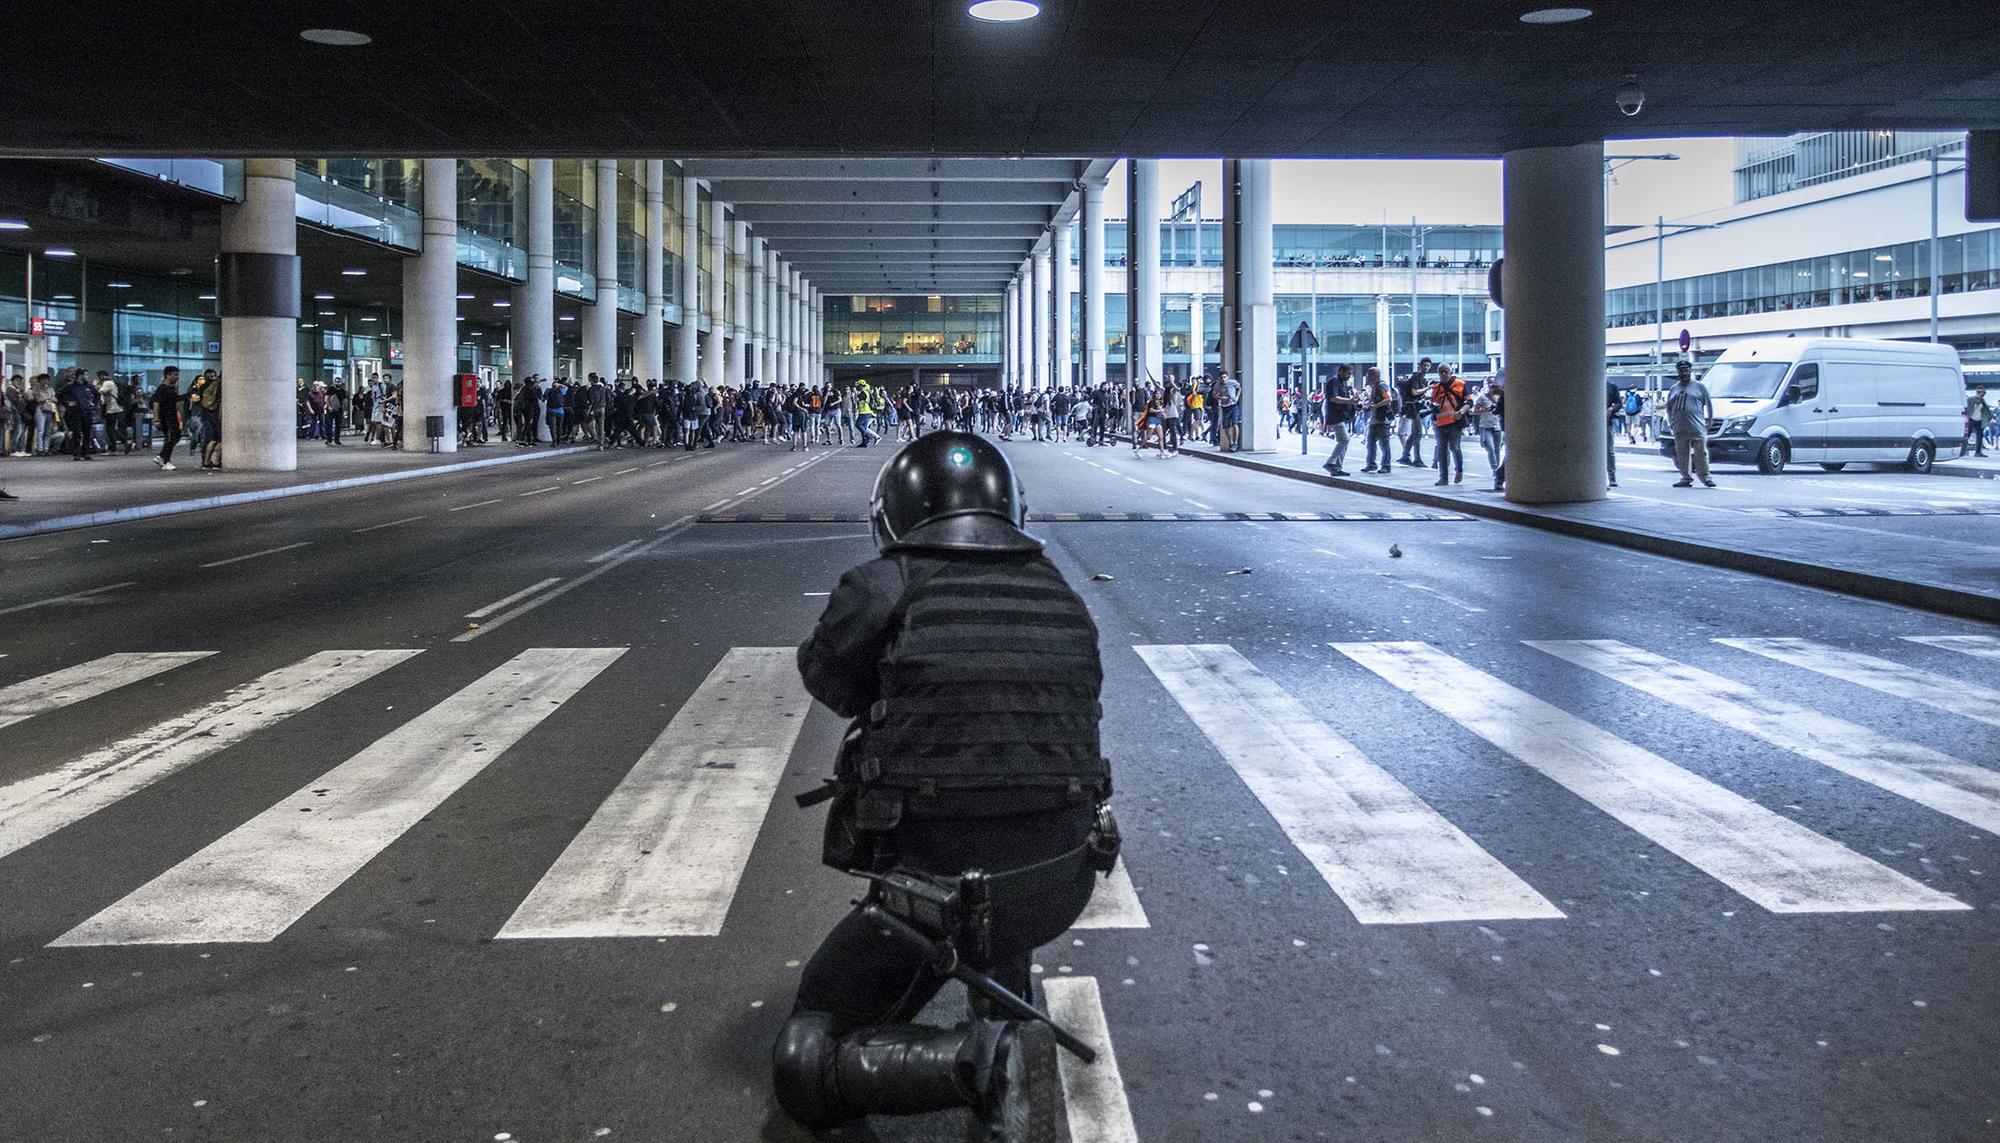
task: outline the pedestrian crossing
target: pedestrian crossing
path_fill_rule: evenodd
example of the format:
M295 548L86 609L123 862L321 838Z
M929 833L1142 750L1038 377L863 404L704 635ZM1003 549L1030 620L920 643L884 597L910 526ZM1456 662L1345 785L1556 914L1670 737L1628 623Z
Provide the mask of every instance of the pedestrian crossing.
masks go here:
M1398 775L1436 751L1437 734L1475 738L1697 872L1772 914L1969 911L1973 904L1878 861L1865 836L1838 841L1569 709L1595 679L1654 709L1682 711L1765 744L1808 768L1832 771L1987 834L2000 834L2000 776L1991 734L2000 694L1966 679L1901 660L1916 655L2000 658L2000 639L1978 635L1911 635L1865 651L1796 638L1721 638L1714 645L1776 661L1804 686L1858 686L1921 720L1950 719L1940 749L1872 724L1833 693L1823 709L1621 640L1524 640L1551 668L1509 679L1424 642L1340 642L1319 654L1346 696L1368 687L1375 701L1413 700L1425 747L1363 749L1339 730L1342 715L1293 693L1246 652L1228 644L1136 644L1131 650L1157 687L1213 751L1223 774L1254 798L1358 925L1568 921L1535 869L1509 867L1504 826L1470 834ZM628 653L617 648L528 648L401 722L323 774L233 827L54 937L52 947L258 943L277 941L391 848L435 844L410 832ZM722 936L764 830L783 815L788 772L812 707L787 646L727 648L612 789L491 935L503 941ZM87 819L420 656L412 649L322 650L229 687L220 697L0 787L0 861ZM111 654L0 687L0 726L66 710L198 661L224 672L226 651ZM1077 929L1148 929L1146 840L1139 837L1098 891ZM1517 781L1494 760L1454 758L1458 779L1476 785ZM824 770L822 759L804 759L790 779ZM1686 751L1706 758L1706 739Z

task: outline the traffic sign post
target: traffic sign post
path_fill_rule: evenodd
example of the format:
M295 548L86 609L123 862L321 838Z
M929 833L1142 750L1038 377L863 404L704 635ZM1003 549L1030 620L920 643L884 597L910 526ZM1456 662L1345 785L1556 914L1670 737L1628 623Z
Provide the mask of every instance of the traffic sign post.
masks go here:
M1294 374L1297 380L1294 386L1294 408L1301 440L1301 456L1308 454L1310 420L1306 407L1307 392L1310 386L1306 373L1306 359L1308 351L1318 348L1319 341L1312 331L1308 322L1301 321L1291 337L1288 347L1299 354L1299 363Z

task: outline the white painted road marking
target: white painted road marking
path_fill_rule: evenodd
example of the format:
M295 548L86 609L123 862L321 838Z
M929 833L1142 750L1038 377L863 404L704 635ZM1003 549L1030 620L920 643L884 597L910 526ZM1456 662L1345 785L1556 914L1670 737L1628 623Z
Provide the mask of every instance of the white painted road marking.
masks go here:
M464 618L473 619L481 619L548 587L561 581L562 577L549 577L467 614Z
M1994 725L2000 725L2000 691L1941 674L1799 638L1764 638L1760 639L1719 639L1714 641L1897 697Z
M1528 642L1531 646L1933 809L1991 832L2000 833L2000 772L1971 764L1922 745L1889 737L1861 725L1759 692L1755 688L1613 640Z
M812 700L800 681L793 647L731 649L691 696L501 929L500 938L712 936L719 934Z
M11 606L0 610L0 615L10 614L42 607L71 602L95 602L93 597L123 588L137 585L137 581L125 581L88 590Z
M121 653L109 655L0 688L0 728L77 703L216 653L208 651L187 652Z
M428 518L426 515L418 515L360 528L352 530L352 534L359 534L387 528Z
M603 474L598 475L572 481L572 486L575 486L600 480L604 478Z
M558 490L560 486L548 486L518 494L521 498Z
M262 942L276 938L403 834L483 770L625 652L623 648L533 648L518 655L52 942L56 946Z
M416 650L323 651L231 689L223 698L163 721L48 772L25 778L0 788L0 856L11 853L233 745L257 731L308 708L420 653Z
M2000 638L1981 635L1950 635L1946 636L1908 636L1904 638L1908 641L1954 651L1964 654L1982 658L2000 660Z
M310 542L299 542L291 544L220 560L199 564L200 569L207 569L229 565L309 546Z
M1085 911L1072 927L1078 929L1142 929L1150 927L1148 918L1139 900L1125 864L1121 858L1108 876L1097 883Z
M1391 776L1228 645L1148 645L1133 648L1361 923L1371 924L1561 918L1564 913Z
M1097 979L1089 976L1049 976L1042 982L1049 1014L1056 1024L1070 1031L1096 1050L1097 1058L1094 1064L1086 1064L1058 1048L1059 1067L1071 1143L1137 1143L1138 1138L1111 1040Z
M462 511L494 504L501 503L501 499L490 499L448 509L452 512Z
M617 556L640 543L640 540L631 540L590 558L587 562L594 564L601 563Z
M1965 905L1600 728L1423 643L1341 643L1334 648L1649 839L1768 910L1781 913L1967 909Z

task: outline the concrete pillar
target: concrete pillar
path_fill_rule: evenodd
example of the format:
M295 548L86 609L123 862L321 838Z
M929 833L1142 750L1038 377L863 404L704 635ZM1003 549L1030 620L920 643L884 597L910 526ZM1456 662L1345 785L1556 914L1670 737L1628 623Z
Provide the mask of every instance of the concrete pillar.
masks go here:
M1226 160L1224 174L1225 221L1224 328L1231 340L1225 362L1232 361L1241 381L1242 448L1251 451L1271 451L1277 445L1277 337L1272 268L1271 160Z
M825 383L825 367L823 349L822 319L823 309L820 290L815 286L809 286L807 291L806 324L807 343L806 348L810 383L816 385Z
M594 162L596 189L595 226L595 282L594 305L583 314L581 367L586 375L594 373L602 377L614 377L617 372L617 299L618 295L617 202L617 168L615 160L601 159Z
M1594 144L1517 150L1503 156L1503 284L1507 386L1507 498L1519 503L1557 503L1604 499L1607 494L1605 407L1603 145Z
M710 286L707 309L710 322L710 332L701 361L701 380L706 385L719 386L725 383L729 341L726 317L726 298L730 227L726 214L726 204L718 198L710 197Z
M1018 274L1005 286L1003 311L1002 366L1001 377L1003 386L1012 386L1020 383L1022 347L1020 316L1021 298Z
M778 385L791 385L793 376L790 357L792 334L790 317L792 299L789 264L785 260L774 255L773 285L776 301L776 311L774 317L773 378Z
M1019 301L1017 307L1021 323L1018 383L1024 389L1036 388L1036 364L1040 355L1036 352L1040 322L1036 287L1036 260L1032 253L1016 277L1016 288Z
M1205 344L1206 338L1204 306L1206 296L1198 292L1190 296L1189 307L1190 379L1202 377L1205 366Z
M740 220L731 224L729 241L730 265L735 269L734 280L729 282L735 319L735 328L725 360L725 380L730 387L740 388L745 380L752 333L751 328L749 296L750 278L747 261L750 240L748 223Z
M794 384L805 384L809 381L804 351L804 318L805 312L803 279L798 270L794 269L789 272L789 281L791 289L791 302L788 315L791 331L791 343L789 349L790 368Z
M454 158L422 160L422 246L419 253L403 260L402 306L403 310L403 448L409 452L427 449L427 417L444 417L439 448L446 452L455 451L457 440L453 378L457 370L457 227L456 194L457 162Z
M1068 224L1051 227L1052 257L1052 291L1050 349L1053 386L1067 388L1075 383L1076 377L1072 370L1071 305L1073 274L1070 263L1072 241Z
M1049 328L1051 313L1051 256L1048 243L1044 242L1032 254L1032 278L1033 284L1031 304L1036 337L1031 341L1028 352L1031 362L1031 384L1036 389L1048 389L1052 384L1050 355L1048 348L1052 343L1052 334Z
M299 264L296 254L296 165L293 159L246 159L243 202L222 206L220 240L221 379L222 457L227 467L246 470L293 471L297 466L296 446L297 322L300 311Z
M656 159L643 161L643 188L646 231L642 248L642 271L645 307L635 334L632 373L639 380L659 380L665 377L665 255L664 162Z
M1161 296L1159 170L1158 160L1129 160L1128 165L1127 254L1127 351L1128 375L1141 382L1158 382L1163 376L1161 318Z
M554 215L553 160L530 159L528 173L527 275L525 284L513 288L510 326L514 377L517 383L532 375L547 378L554 374L555 346L555 287L553 245Z
M1104 196L1106 182L1100 179L1086 181L1083 190L1083 222L1081 248L1081 276L1083 364L1086 383L1093 389L1105 382L1108 352L1104 308Z
M745 366L746 380L767 380L768 376L763 369L764 350L769 341L765 283L766 244L762 237L749 238L745 274L745 279L750 319L750 335L746 343Z
M779 260L775 252L765 247L762 257L762 269L760 284L763 296L763 322L760 341L760 358L758 375L767 385L775 382L779 376L777 361L781 322L779 275Z
M698 181L682 172L679 189L681 224L679 291L681 307L681 323L675 332L674 380L693 381L697 375L700 345L699 324L699 212Z

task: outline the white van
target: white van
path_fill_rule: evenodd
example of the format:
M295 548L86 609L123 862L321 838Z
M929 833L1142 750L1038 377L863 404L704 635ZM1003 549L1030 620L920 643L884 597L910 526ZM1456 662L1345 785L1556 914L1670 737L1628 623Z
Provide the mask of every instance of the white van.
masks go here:
M1711 460L1756 464L1763 473L1779 473L1791 462L1814 463L1831 472L1854 462L1900 463L1914 473L1928 473L1934 461L1955 459L1963 453L1965 388L1957 349L1947 345L1883 340L1792 337L1745 340L1728 348L1699 379L1709 391L1714 409L1708 428ZM1670 425L1660 442L1664 455L1674 455Z

